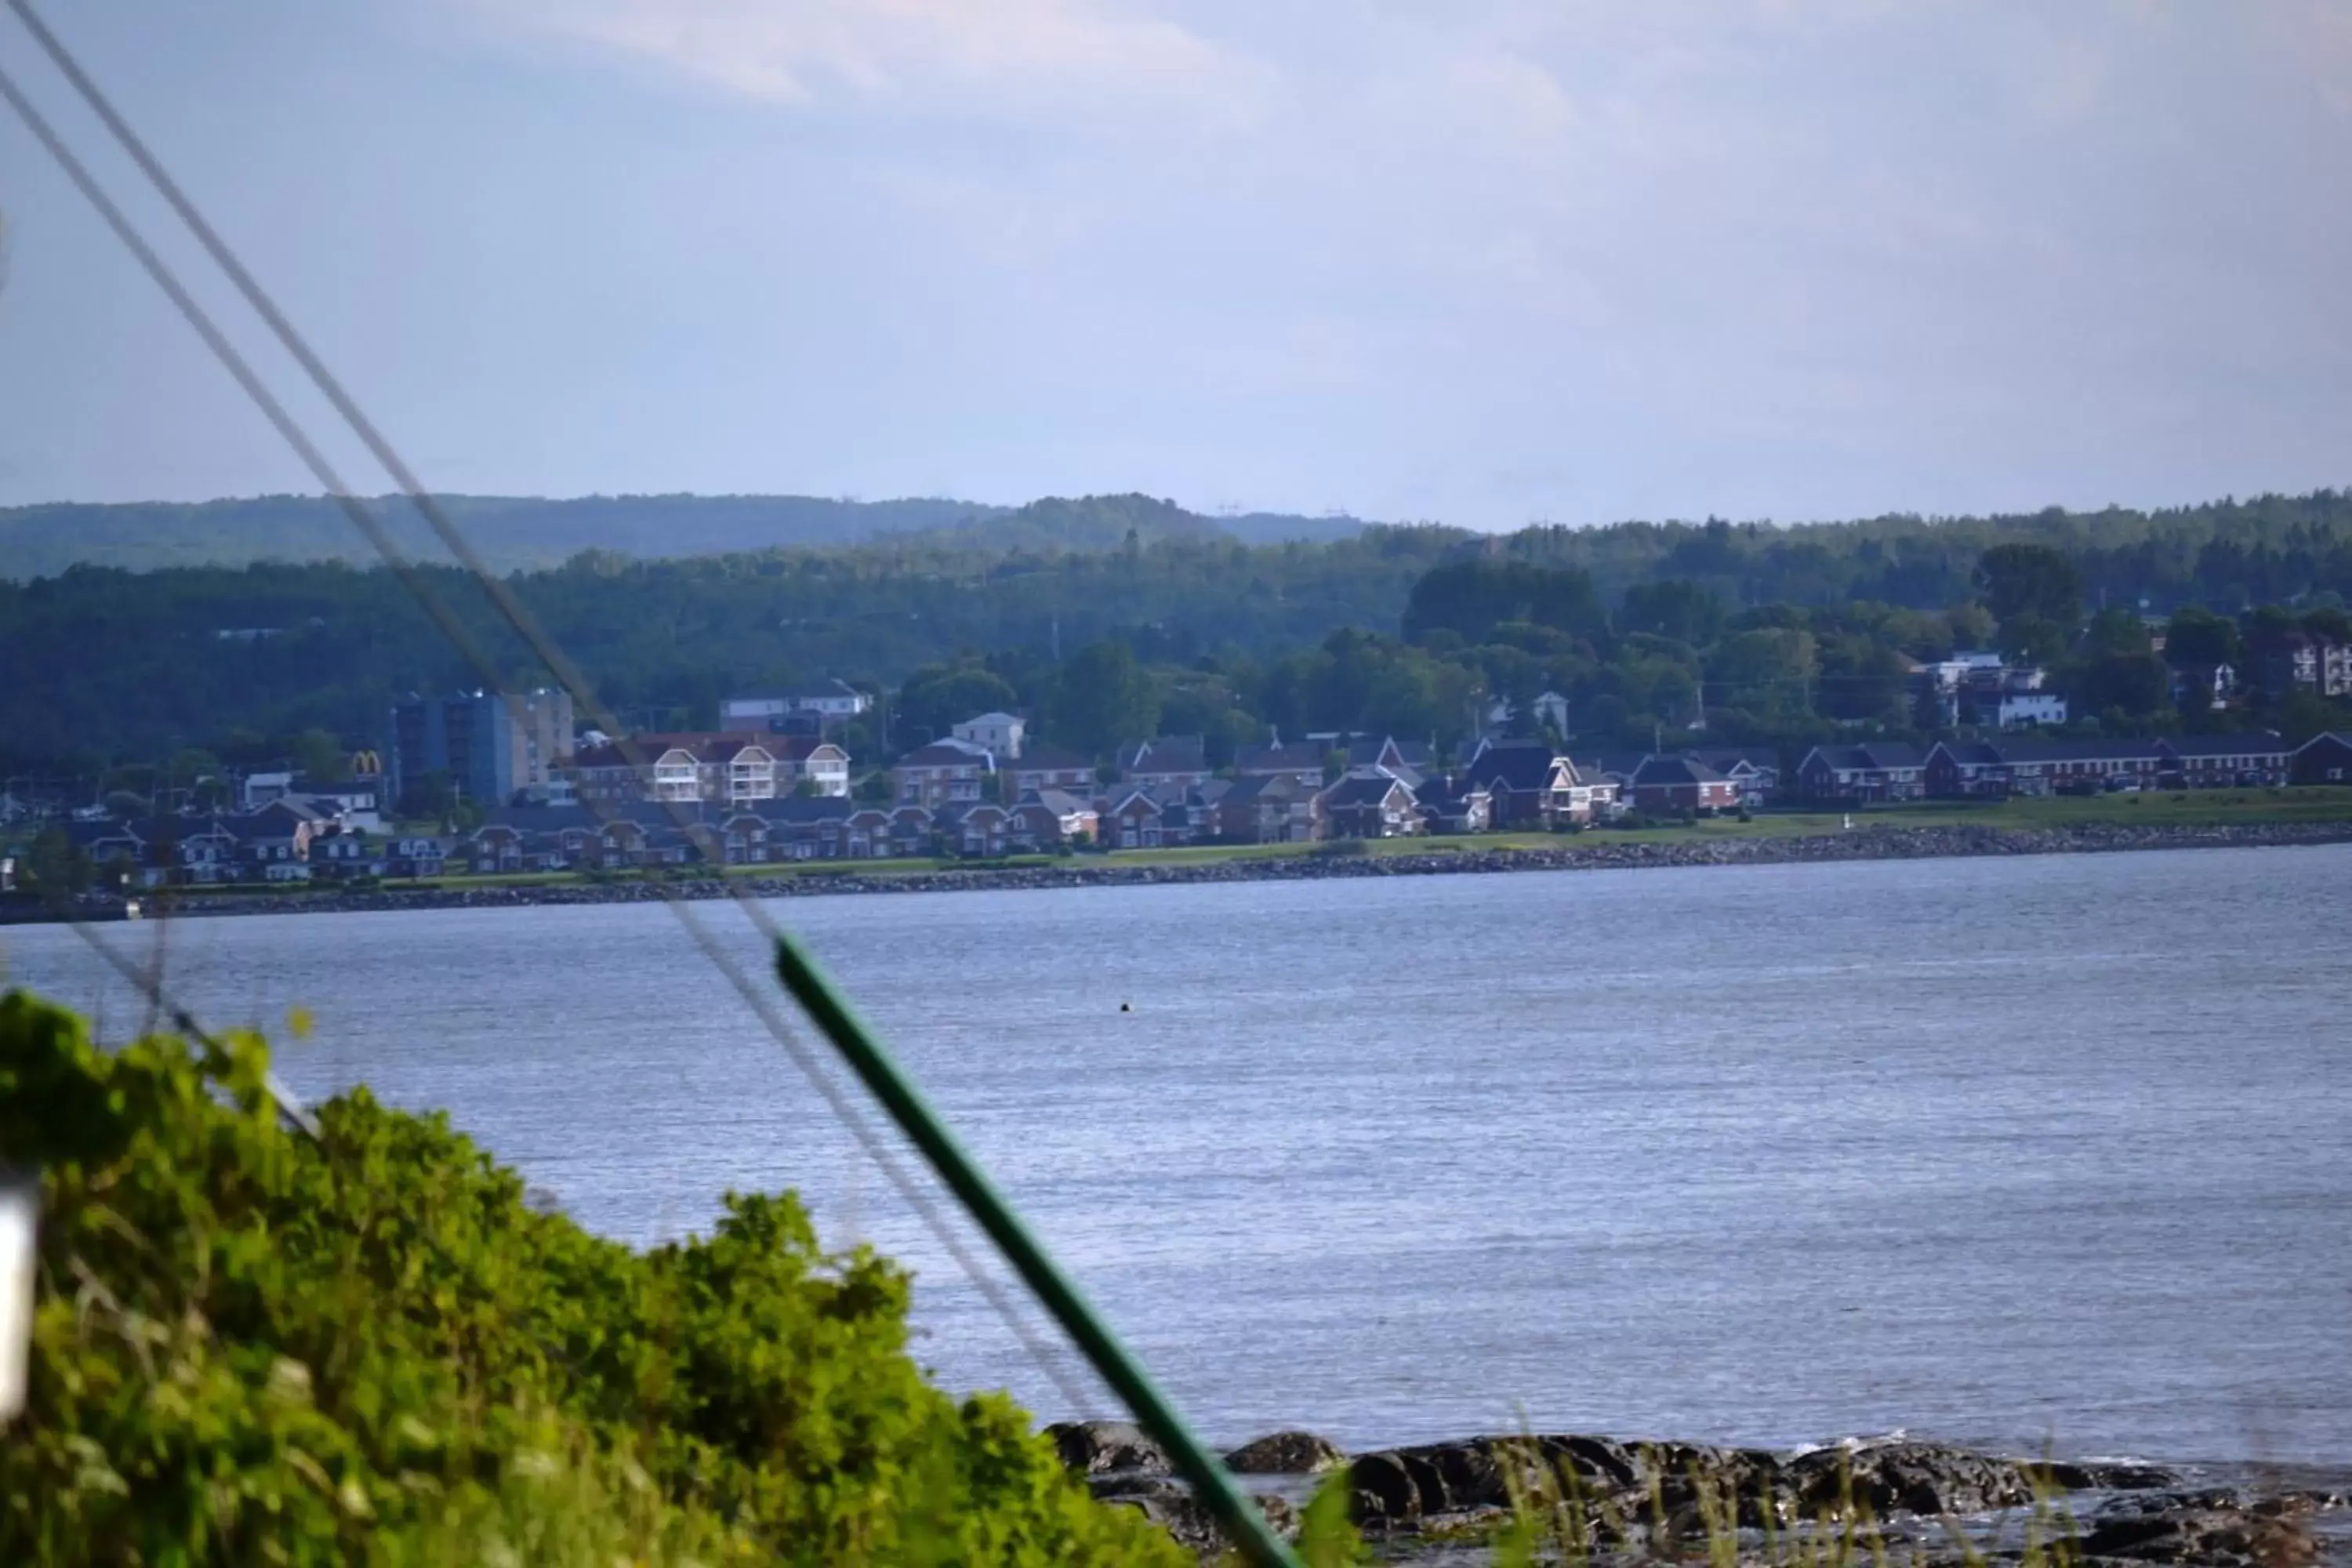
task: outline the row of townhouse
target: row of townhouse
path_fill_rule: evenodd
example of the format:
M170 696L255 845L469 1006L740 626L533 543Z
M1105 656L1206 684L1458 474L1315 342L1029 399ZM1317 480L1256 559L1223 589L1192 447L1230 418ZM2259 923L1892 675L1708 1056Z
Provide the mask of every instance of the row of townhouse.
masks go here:
M1046 792L1008 807L987 803L936 809L917 805L860 804L837 796L793 796L714 806L695 803L631 803L613 807L513 807L497 814L470 835L462 851L470 868L480 873L604 869L703 863L736 866L934 855L1051 852L1094 837L1097 816L1094 804L1057 792Z
M902 756L891 769L893 802L935 808L1024 797L1050 789L1087 795L1101 789L1091 761L1068 751L1028 744L1013 716L992 712L957 725L950 739L929 743ZM1164 737L1123 747L1115 758L1116 788L1166 792L1201 791L1213 783L1286 778L1303 790L1320 791L1335 758L1345 773L1380 766L1397 773L1412 790L1428 768L1427 747L1389 738L1317 733L1294 742L1243 746L1234 752L1232 781L1217 781L1200 736ZM986 743L992 737L1014 749Z
M340 879L364 876L413 878L441 875L449 858L450 841L436 835L379 835L323 815L300 801L283 797L249 813L69 822L63 826L69 842L87 855L104 875L119 875L127 885L147 888Z
M642 803L731 805L791 796L805 785L821 796L845 796L849 792L850 756L838 743L819 736L746 732L640 733L625 742L609 741L582 750L557 772L579 802L605 807Z
M1900 742L1814 747L1798 765L1800 793L1810 803L1835 805L1926 799L2005 798L2119 789L2206 788L2344 782L2341 737L2325 734L2294 747L2272 731L2143 739L2117 738L2061 739L1998 737L1938 742L1926 750Z

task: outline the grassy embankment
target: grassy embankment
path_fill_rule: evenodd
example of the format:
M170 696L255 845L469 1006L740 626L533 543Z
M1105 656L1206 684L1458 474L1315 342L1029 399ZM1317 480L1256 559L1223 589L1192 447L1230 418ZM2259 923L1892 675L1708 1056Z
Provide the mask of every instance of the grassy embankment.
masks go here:
M522 1180L435 1118L383 1108L361 1089L317 1106L317 1142L284 1126L265 1090L266 1050L248 1034L199 1046L164 1036L101 1049L79 1018L15 992L0 994L0 1163L39 1173L42 1205L26 1405L0 1447L0 1560L12 1563L217 1563L603 1565L1088 1564L1180 1568L1191 1559L1134 1513L1096 1504L1003 1394L951 1397L908 1355L908 1276L870 1251L826 1252L793 1196L730 1195L709 1234L639 1253L528 1200Z
M2091 826L2193 827L2352 823L2352 787L2300 787L2286 789L2258 788L2014 800L1997 803L1927 802L1872 807L1851 814L1854 830L1968 826L2011 830L2067 828ZM1845 812L1765 811L1748 822L1726 816L1686 825L1598 828L1578 837L1533 832L1367 841L1363 851L1375 856L1517 851L1634 843L1675 844L1739 838L1785 838L1835 835L1845 831ZM919 878L938 872L1114 866L1191 866L1234 860L1284 859L1316 853L1314 844L1279 844L1123 850L1081 857L1017 856L983 861L932 857L807 862L730 868L727 876L765 880L856 875L863 879ZM593 880L590 874L564 871L453 876L382 884L386 890L516 888L574 885ZM279 884L265 888L212 889L204 893L267 893L279 897L332 894L331 885Z

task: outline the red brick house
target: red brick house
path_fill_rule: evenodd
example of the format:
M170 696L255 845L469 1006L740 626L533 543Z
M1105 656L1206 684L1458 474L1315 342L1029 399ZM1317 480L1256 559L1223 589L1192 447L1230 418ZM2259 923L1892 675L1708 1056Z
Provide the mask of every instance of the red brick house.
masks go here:
M1694 757L1658 755L1646 758L1634 772L1631 781L1635 808L1644 812L1663 813L1689 812L1706 816L1738 808L1741 786L1711 765Z
M2352 736L2333 732L2322 732L2297 748L2292 756L2291 775L2294 784L2307 785L2328 784L2352 784Z
M1339 779L1320 794L1319 802L1326 837L1366 839L1415 835L1423 830L1423 818L1412 790L1396 775L1381 769L1368 769Z

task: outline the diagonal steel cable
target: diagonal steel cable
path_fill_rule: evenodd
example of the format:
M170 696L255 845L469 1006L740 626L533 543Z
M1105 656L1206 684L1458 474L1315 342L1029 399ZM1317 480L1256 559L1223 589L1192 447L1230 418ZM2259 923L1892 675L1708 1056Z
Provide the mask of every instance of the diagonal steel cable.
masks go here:
M497 666L278 399L4 68L0 68L0 94L62 169L434 621L519 721L521 709ZM695 943L729 982L921 1220L1076 1414L1093 1415L1096 1402L1031 1327L1001 1284L952 1228L946 1216L792 1026L771 988L756 980L699 916L660 867L654 884ZM87 921L71 921L77 931L134 984L142 984L140 966L113 949ZM765 910L720 871L719 881L772 945L778 929ZM717 863L724 860L706 826L677 803L668 803L672 817ZM63 49L26 5L11 4L45 48ZM467 547L467 568L487 585L512 598ZM98 91L68 54L59 64L86 93ZM300 1122L309 1118L290 1091L282 1091L281 1109ZM621 727L589 698L591 721L616 731ZM566 685L577 703L590 689L574 668ZM618 819L602 803L589 802L590 812L606 827ZM642 754L624 742L624 761L642 770ZM171 1016L201 1035L189 1014L173 1007ZM121 125L109 104L101 114L112 125ZM404 467L397 475L404 485L415 482Z

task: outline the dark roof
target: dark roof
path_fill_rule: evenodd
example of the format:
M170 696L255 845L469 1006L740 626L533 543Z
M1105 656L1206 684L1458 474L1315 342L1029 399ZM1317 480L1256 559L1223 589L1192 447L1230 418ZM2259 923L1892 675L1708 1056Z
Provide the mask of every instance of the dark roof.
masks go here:
M1715 748L1696 750L1689 753L1727 774L1744 763L1753 770L1778 772L1781 763L1777 752L1764 749Z
M847 796L785 796L746 803L744 807L772 824L796 825L846 820L856 806Z
M1707 763L1693 757L1674 755L1652 755L1635 770L1631 781L1637 786L1689 785L1727 782L1720 772Z
M1924 758L1916 746L1906 742L1874 742L1860 744L1819 746L1807 755L1821 754L1835 768L1846 771L1878 771L1917 768L1923 765Z
M1590 780L1608 775L1628 780L1646 758L1646 753L1609 752L1594 754L1586 759L1575 760L1572 764L1582 778Z
M1541 742L1508 741L1492 744L1482 751L1467 770L1466 778L1473 784L1491 789L1499 784L1513 790L1535 790L1548 787L1557 755L1549 744Z
M2158 761L2162 756L2160 742L2150 739L2001 737L1984 742L2005 763L2095 762L2103 761Z
M2285 754L2294 749L2274 731L2259 731L2225 734L2189 735L2166 739L2162 743L2165 750L2182 757L2231 756L2252 754Z
M1234 780L1218 798L1217 805L1247 804L1262 796L1286 798L1295 794L1298 786L1290 773L1251 773Z
M1280 773L1320 772L1327 752L1311 743L1294 742L1285 745L1261 745L1238 748L1235 756L1235 771L1244 775Z
M843 697L863 697L863 693L837 679L789 686L776 691L757 693L746 698L731 699L738 701L775 700L838 700Z
M1026 748L1022 755L1003 764L1006 770L1014 773L1091 769L1091 760L1067 749L1049 747Z
M1392 791L1407 787L1396 775L1383 772L1375 773L1352 773L1339 780L1324 792L1322 797L1327 807L1360 807L1379 805L1385 802Z
M993 769L992 757L985 750L950 742L933 742L904 755L894 765L901 767L927 767L978 764Z
M1063 815L1095 810L1094 803L1076 796L1064 790L1050 788L1024 792L1022 803L1042 805Z
M1175 736L1160 738L1123 750L1118 759L1121 770L1132 773L1179 773L1208 772L1202 736Z

